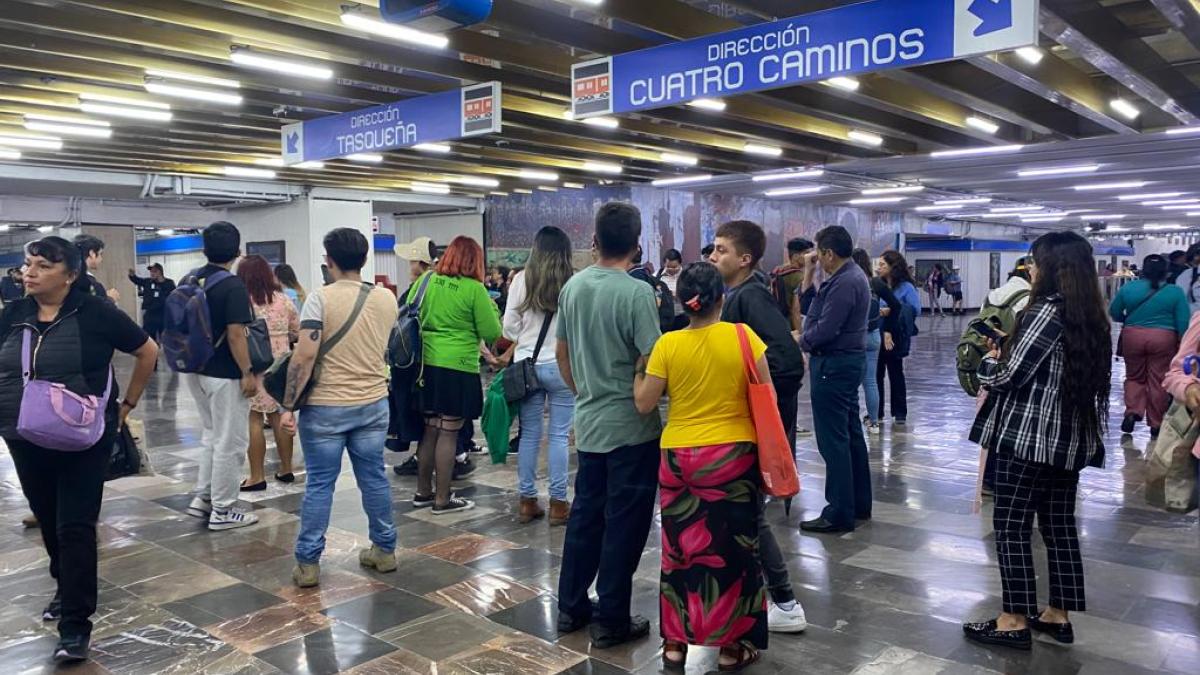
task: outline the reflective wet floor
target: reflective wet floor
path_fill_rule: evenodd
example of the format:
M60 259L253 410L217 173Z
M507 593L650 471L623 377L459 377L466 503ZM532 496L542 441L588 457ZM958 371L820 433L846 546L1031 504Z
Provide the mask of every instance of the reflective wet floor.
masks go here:
M110 482L101 514L101 589L91 663L71 670L77 673L391 673L490 674L659 672L659 640L651 637L613 650L591 650L584 633L556 636L554 600L564 529L516 522L515 457L505 466L491 466L479 455L479 470L455 489L478 503L476 510L440 517L409 507L415 479L390 475L400 544L400 570L384 575L358 567L356 549L366 544L366 523L348 464L337 488L320 588L300 591L291 586L292 550L304 486L278 484L247 499L261 523L245 529L211 534L184 513L197 467L197 415L177 376L159 371L139 409L155 474ZM1123 440L1115 427L1121 413L1119 381L1114 388L1108 466L1083 473L1079 509L1089 612L1073 615L1078 641L1069 648L1038 638L1028 654L966 643L960 622L994 616L1001 605L988 503L974 513L979 450L965 440L975 405L955 384L953 353L963 318L923 319L923 332L908 365L911 410L908 427L870 438L876 501L873 520L848 535L801 535L796 525L822 507L823 467L811 435L801 439L800 465L804 488L789 517L778 502L768 510L810 625L802 635L774 635L755 673L1200 673L1200 544L1196 515L1167 514L1145 505L1142 483L1148 435L1144 427ZM39 613L54 592L37 532L20 527L26 508L8 453L0 453L0 662L8 673L51 672L48 658L55 640ZM657 621L658 528L654 528L635 581L634 609ZM715 671L715 653L693 648L688 673ZM1034 541L1044 602L1045 551ZM800 424L812 427L804 405Z

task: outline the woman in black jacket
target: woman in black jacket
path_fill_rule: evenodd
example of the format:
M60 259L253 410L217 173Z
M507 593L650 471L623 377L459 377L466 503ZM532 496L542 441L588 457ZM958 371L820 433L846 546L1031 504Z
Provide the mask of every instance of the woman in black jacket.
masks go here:
M1079 472L1086 467L1102 467L1104 458L1102 436L1108 411L1112 360L1110 323L1095 274L1093 248L1081 235L1065 231L1045 234L1033 243L1030 269L1032 288L1029 305L1021 312L1015 333L995 345L979 366L980 382L990 392L975 421L970 439L996 452L995 502L993 520L1003 594L1003 610L997 619L962 626L968 640L1030 650L1032 628L1066 644L1075 640L1067 612L1085 610L1084 578L1075 515ZM1049 607L1038 609L1031 541L1035 513L1048 556Z
M96 528L107 467L117 431L138 402L157 359L157 346L136 323L107 299L89 294L75 285L82 271L78 248L60 237L45 237L27 245L23 278L27 296L6 306L0 317L0 432L9 447L23 491L39 523L50 562L50 573L58 582L58 591L43 613L44 621L58 621L60 639L53 656L57 662L86 660L97 599L97 551ZM135 354L136 364L123 400L118 405L116 387L105 403L105 429L99 443L75 453L42 447L24 440L17 429L24 389L22 355L25 333L31 334L31 378L65 385L68 390L80 396L102 396L108 388L113 350Z

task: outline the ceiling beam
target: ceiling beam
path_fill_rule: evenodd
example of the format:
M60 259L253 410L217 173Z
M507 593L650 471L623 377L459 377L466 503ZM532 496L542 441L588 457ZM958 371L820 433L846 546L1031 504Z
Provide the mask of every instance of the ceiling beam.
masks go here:
M1194 48L1200 51L1200 7L1192 0L1150 0L1153 4L1172 26L1183 35Z

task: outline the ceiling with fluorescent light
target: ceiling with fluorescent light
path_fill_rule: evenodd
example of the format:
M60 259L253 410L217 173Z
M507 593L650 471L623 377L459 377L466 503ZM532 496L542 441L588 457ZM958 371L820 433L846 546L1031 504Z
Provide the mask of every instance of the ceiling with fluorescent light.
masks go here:
M727 99L724 112L682 106L622 116L616 130L563 118L573 62L730 29L768 19L851 4L848 0L740 0L725 3L677 0L498 0L488 22L445 34L447 47L407 44L343 24L342 7L360 5L373 14L378 0L4 0L0 5L0 134L52 135L24 128L27 113L109 121L112 136L65 136L63 149L21 148L21 164L149 172L224 175L226 166L253 168L278 153L278 128L284 124L493 79L503 82L505 133L450 142L451 152L389 151L381 164L334 160L317 169L276 168L278 180L317 186L410 189L412 182L446 182L452 195L533 188L521 170L553 172L559 181L593 183L601 179L641 182L712 173L711 187L760 192L792 185L751 183L744 174L819 163L829 169L810 198L834 202L862 198L858 190L890 186L890 181L923 182L928 191L908 195L893 208L928 204L933 191L975 192L1062 208L1092 208L1108 194L1075 193L1068 188L1079 182L1146 180L1146 191L1200 192L1200 177L1188 162L1200 147L1200 137L1148 137L1141 134L1200 123L1200 17L1189 0L1042 0L1042 41L1036 65L1016 52L856 77L858 88L820 83ZM170 121L151 120L162 108L132 106L134 118L80 113L81 93L170 105ZM1014 172L1029 166L1084 160L1104 165L1089 177L1019 179ZM230 60L236 54L293 61L334 73L330 80L250 68ZM929 152L1010 144L1027 145L1016 154L934 161ZM463 175L496 179L497 189L450 181ZM621 165L621 175L586 171L584 162ZM778 157L744 152L747 143L781 149ZM1141 206L1127 213L1144 221L1158 214ZM695 165L663 159L674 156L695 157ZM193 97L195 89L224 95Z

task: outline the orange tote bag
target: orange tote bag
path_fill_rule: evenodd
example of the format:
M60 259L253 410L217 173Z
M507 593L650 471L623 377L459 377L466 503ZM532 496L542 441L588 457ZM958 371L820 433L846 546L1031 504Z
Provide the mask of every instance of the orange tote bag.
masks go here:
M799 494L800 485L794 458L778 408L775 391L772 385L761 383L744 324L736 324L737 332L748 381L748 403L756 431L758 460L764 491L772 497L789 498Z

